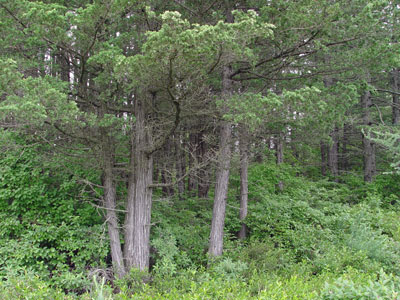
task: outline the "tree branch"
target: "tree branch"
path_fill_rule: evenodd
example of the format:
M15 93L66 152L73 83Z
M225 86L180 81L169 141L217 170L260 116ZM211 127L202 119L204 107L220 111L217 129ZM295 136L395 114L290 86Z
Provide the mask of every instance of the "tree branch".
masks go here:
M380 89L376 89L376 91L381 92L389 93L395 95L400 95L400 92L393 91L389 90Z

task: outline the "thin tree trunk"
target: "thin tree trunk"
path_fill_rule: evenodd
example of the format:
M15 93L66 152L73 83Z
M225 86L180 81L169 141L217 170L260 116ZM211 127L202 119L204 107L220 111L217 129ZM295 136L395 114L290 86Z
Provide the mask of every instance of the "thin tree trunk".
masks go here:
M397 94L393 94L392 97L392 125L396 125L400 124L400 104L399 95ZM397 68L393 70L392 75L392 88L394 92L399 93L400 91L400 68Z
M173 151L172 142L169 138L164 145L162 153L160 156L161 164L160 162L161 168L161 181L164 185L162 188L162 192L164 197L169 197L174 195L174 189L172 183L172 177L170 172L173 170L173 165L172 161L173 157Z
M364 136L363 137L363 145L364 151L363 149L364 159L364 181L367 182L372 182L375 174L375 144L369 140L369 139Z
M248 134L244 128L241 128L241 132L239 144L240 156L240 205L239 218L242 224L238 236L241 240L245 239L247 235L247 227L244 221L247 216L248 210L248 163L249 165L248 158L248 139L247 134Z
M340 162L341 169L342 171L346 171L349 169L348 158L348 148L347 148L349 141L350 127L349 125L345 123L343 127L343 140L341 144L341 153L340 158L341 164Z
M63 50L61 49L57 50L59 51L60 69L61 67L60 76L61 80L67 82L70 86L70 62L67 53L63 53Z
M276 162L278 165L283 163L283 135L284 134L280 133L275 142L275 146Z
M116 212L116 190L113 173L113 158L112 151L110 148L111 143L110 139L106 138L106 135L103 135L105 140L103 142L103 155L104 171L103 175L104 197L104 204L106 208L106 216L107 220L108 232L110 243L112 262L114 268L117 275L121 278L125 275L125 271L120 239L120 235L118 227L118 218Z
M135 141L134 133L132 130L131 139L130 152L129 173L128 182L127 199L125 221L125 231L124 236L125 240L124 247L124 257L127 269L133 265L133 259L134 251L133 253L134 242L133 238L134 220L135 191L135 181L136 183L135 174L135 147L134 149Z
M193 170L190 173L188 177L188 191L193 193L193 191L195 191L197 187L197 171L195 170L197 163L195 160L198 145L197 136L195 133L190 133L189 136L189 143L188 147L189 151L189 171L192 167Z
M326 176L327 172L328 161L327 160L327 150L328 146L323 142L320 143L321 159L321 174L322 176Z
M198 197L201 198L207 198L208 196L209 189L210 185L209 174L208 166L204 165L202 166L201 166L198 172L199 176L198 183ZM199 163L202 164L206 161L207 145L207 144L204 138L204 133L203 131L199 133L199 141L197 157Z
M175 163L176 169L176 175L177 179L181 179L185 172L184 167L184 161L185 157L183 154L181 147L181 136L182 135L178 134L175 137L175 155L176 165ZM179 198L184 192L184 182L185 181L181 180L177 183Z
M338 128L336 125L335 127L332 133L331 132L332 143L331 147L328 148L328 164L331 173L334 177L336 180L338 177L338 158L339 138L339 133Z
M283 133L279 133L278 137L276 138L275 145L276 164L279 165L283 163L283 142L284 140ZM283 191L284 185L283 181L279 181L277 185L277 189L280 191Z
M213 211L210 236L209 253L212 257L221 256L223 249L223 244L224 228L226 205L226 200L228 188L229 173L231 154L231 136L232 130L230 122L223 121L221 122L219 143L220 147L219 151L217 167L216 184L215 189ZM232 90L232 82L230 79L230 75L232 71L231 67L224 67L222 83L222 94L225 99L231 96Z
M364 166L364 181L369 182L373 181L374 176L376 172L375 159L375 144L370 140L362 133L363 148ZM372 104L371 96L369 91L366 91L361 97L361 103L363 118L363 126L370 126L371 124L370 113L369 109Z

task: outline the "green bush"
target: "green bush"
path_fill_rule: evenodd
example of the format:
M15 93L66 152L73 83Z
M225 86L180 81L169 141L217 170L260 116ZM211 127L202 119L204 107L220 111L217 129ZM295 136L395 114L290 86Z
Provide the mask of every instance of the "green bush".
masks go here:
M189 198L184 200L176 199L169 201L155 201L152 215L152 221L155 225L151 228L151 239L154 241L161 239L160 241L165 240L170 240L167 244L171 245L172 239L176 246L178 253L174 253L174 260L180 267L201 266L207 265L207 255L208 241L212 209L212 201L205 199ZM153 256L156 260L160 258L157 247L153 245L156 253ZM164 247L162 242L156 242L160 248ZM163 252L165 250L159 249Z
M77 200L79 195L85 198L86 194L71 176L61 170L57 174L36 163L34 149L28 149L19 154L13 153L7 153L0 156L0 279L9 277L7 270L29 269L42 279L53 285L71 292L80 292L88 288L90 281L87 274L90 269L104 264L109 250L104 228L101 217L89 203Z
M400 298L400 278L390 274L388 275L381 271L375 280L371 278L355 278L353 273L353 278L349 278L349 276L344 276L337 279L334 283L326 285L321 294L321 300L337 300L344 299L342 300L358 299L373 300L382 299L395 300ZM360 281L354 281L358 279Z
M36 300L40 299L47 300L68 300L77 299L72 295L65 295L61 290L51 287L49 283L42 280L38 277L34 273L25 271L18 274L15 272L10 271L7 276L7 280L0 281L0 299L5 300L16 300L20 299L27 300Z

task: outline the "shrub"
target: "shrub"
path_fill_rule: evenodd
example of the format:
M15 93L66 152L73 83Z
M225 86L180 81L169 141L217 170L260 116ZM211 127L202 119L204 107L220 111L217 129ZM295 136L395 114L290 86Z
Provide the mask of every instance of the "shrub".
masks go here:
M8 278L7 270L29 269L43 280L71 292L81 292L89 286L87 275L88 270L105 262L108 251L108 243L104 234L104 228L101 224L101 217L90 204L77 200L79 193L83 198L87 196L71 176L61 170L56 174L51 172L43 166L36 163L34 149L28 149L20 154L10 153L0 155L0 279Z
M400 285L400 278L390 274L389 275L379 271L376 281L369 277L367 281L363 278L355 278L353 273L353 278L349 278L349 276L344 276L337 279L334 283L326 285L321 294L321 299L326 300L337 300L341 299L345 300L356 299L374 300L379 299L383 299L394 300L399 299ZM356 279L362 279L358 283Z
M49 299L56 300L68 300L77 299L72 295L65 295L61 290L51 287L48 282L43 281L33 273L28 271L18 272L18 273L10 271L7 276L7 280L0 281L0 299L5 300L16 300L20 299L29 300L34 300L41 299L45 300Z

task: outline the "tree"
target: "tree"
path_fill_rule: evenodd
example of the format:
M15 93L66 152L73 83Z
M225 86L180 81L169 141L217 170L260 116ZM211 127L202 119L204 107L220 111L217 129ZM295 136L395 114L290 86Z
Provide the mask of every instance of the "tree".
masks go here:
M36 130L48 135L48 130L68 138L68 142L78 146L89 145L91 152L90 156L98 166L101 175L113 264L121 278L132 266L145 271L149 266L149 242L151 219L152 188L158 185L153 183L153 157L155 152L160 150L179 125L182 112L205 87L206 75L210 72L218 72L231 62L231 57L243 56L243 43L257 35L270 34L270 27L267 23L254 27L256 17L254 13L240 14L237 22L228 24L221 21L214 25L192 25L176 12L166 12L160 15L160 30L148 32L143 42L144 33L151 29L148 21L158 22L158 16L139 3L132 7L128 1L88 4L82 3L81 7L65 7L60 5L18 1L12 8L2 3L2 12L12 24L11 29L18 28L53 51L63 50L69 61L75 68L70 74L75 83L61 82L69 77L56 72L36 79L19 75L14 76L16 85L24 88L21 92L11 88L4 89L6 100L3 104L3 111L16 115L13 120L22 122L29 108L37 106L38 115L31 115L30 119ZM121 246L117 209L116 184L122 176L115 166L129 160L128 172L124 252ZM5 60L5 77L10 70L19 67L16 61ZM31 87L33 83L40 84L41 91L52 97L46 102L41 93ZM26 47L28 42L22 34L20 42L22 47ZM47 36L48 30L55 31L51 40ZM67 104L70 112L61 113ZM56 110L53 114L47 114L52 107ZM28 15L32 16L30 21L23 19ZM62 88L68 84L71 92ZM136 19L128 17L132 13L136 15ZM132 25L139 30L130 31ZM69 154L78 154L74 149ZM251 33L247 37L242 32Z

